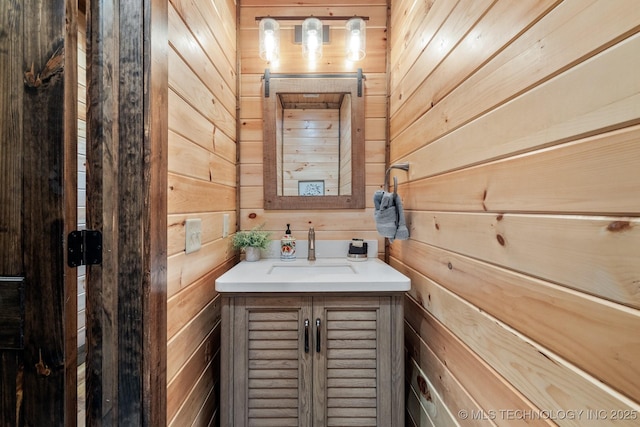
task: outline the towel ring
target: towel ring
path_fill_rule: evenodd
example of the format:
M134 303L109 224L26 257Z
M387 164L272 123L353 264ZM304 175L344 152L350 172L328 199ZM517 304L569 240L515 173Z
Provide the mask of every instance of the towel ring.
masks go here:
M389 178L391 169L400 169L406 171L410 170L409 169L409 163L407 162L405 163L400 163L392 165L387 169L385 176L384 187L385 191L389 191ZM394 191L395 193L395 189L394 187Z

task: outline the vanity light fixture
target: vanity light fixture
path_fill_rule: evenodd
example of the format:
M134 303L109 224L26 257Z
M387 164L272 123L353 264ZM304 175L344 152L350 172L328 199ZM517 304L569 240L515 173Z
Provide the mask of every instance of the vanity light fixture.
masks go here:
M323 30L322 21L314 17L309 17L304 20L302 26L302 53L304 58L310 61L314 62L322 57L323 37Z
M279 24L275 19L266 17L260 20L259 29L259 56L264 60L273 63L278 63L280 52L280 45Z
M294 25L294 43L302 43L302 56L312 64L322 57L323 44L329 43L329 25L323 25L323 21L346 21L345 49L347 60L352 62L362 60L366 55L366 22L370 18L365 16L332 16L313 16L305 18L293 16L256 16L255 20L259 22L259 46L260 58L268 62L277 63L280 52L279 42L280 38L279 32L280 28L278 21L303 21L302 25Z
M346 24L345 44L347 60L352 61L358 61L363 59L366 54L366 25L364 19L359 17L355 17L348 20Z

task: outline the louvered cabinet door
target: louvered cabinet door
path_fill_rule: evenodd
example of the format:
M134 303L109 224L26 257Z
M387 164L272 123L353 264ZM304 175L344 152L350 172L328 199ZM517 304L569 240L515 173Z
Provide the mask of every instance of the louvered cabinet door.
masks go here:
M233 427L256 426L298 427L363 426L400 427L404 425L404 395L403 322L402 295L326 296L316 294L302 297L292 295L256 297L235 296L223 298L222 315L221 376L221 425Z
M391 411L392 397L391 320L390 297L344 297L340 298L314 297L314 338L320 337L320 346L314 348L314 426L392 426ZM319 332L315 330L319 321Z
M234 426L266 426L289 427L311 426L311 352L305 350L305 322L311 318L311 297L276 298L272 297L236 298L234 325L234 422ZM307 334L311 334L311 328L307 327Z

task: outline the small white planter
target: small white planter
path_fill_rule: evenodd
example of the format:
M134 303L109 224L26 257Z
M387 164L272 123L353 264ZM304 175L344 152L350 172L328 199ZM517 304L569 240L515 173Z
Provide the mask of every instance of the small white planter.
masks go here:
M246 247L244 248L245 254L245 260L249 262L252 262L260 260L261 256L261 252L260 248L254 247Z

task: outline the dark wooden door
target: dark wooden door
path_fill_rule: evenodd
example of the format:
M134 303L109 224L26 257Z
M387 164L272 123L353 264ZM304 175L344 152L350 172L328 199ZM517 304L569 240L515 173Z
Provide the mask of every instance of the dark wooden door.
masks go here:
M167 2L163 0L109 1L88 3L88 105L87 184L88 226L103 232L104 264L87 269L88 302L87 311L87 422L89 426L112 425L166 426L166 340L167 70ZM0 426L74 426L76 418L77 310L76 270L66 266L65 240L76 224L77 78L77 0L2 0L0 8L0 331Z
M0 327L0 420L1 426L53 426L74 425L76 414L75 394L76 382L76 294L75 271L65 266L65 237L76 224L76 30L76 2L72 0L5 0L0 3Z
M87 3L87 227L103 232L103 264L88 266L86 279L87 305L86 413L88 426L166 426L166 392L167 218L168 58L168 2L164 0L100 0Z

